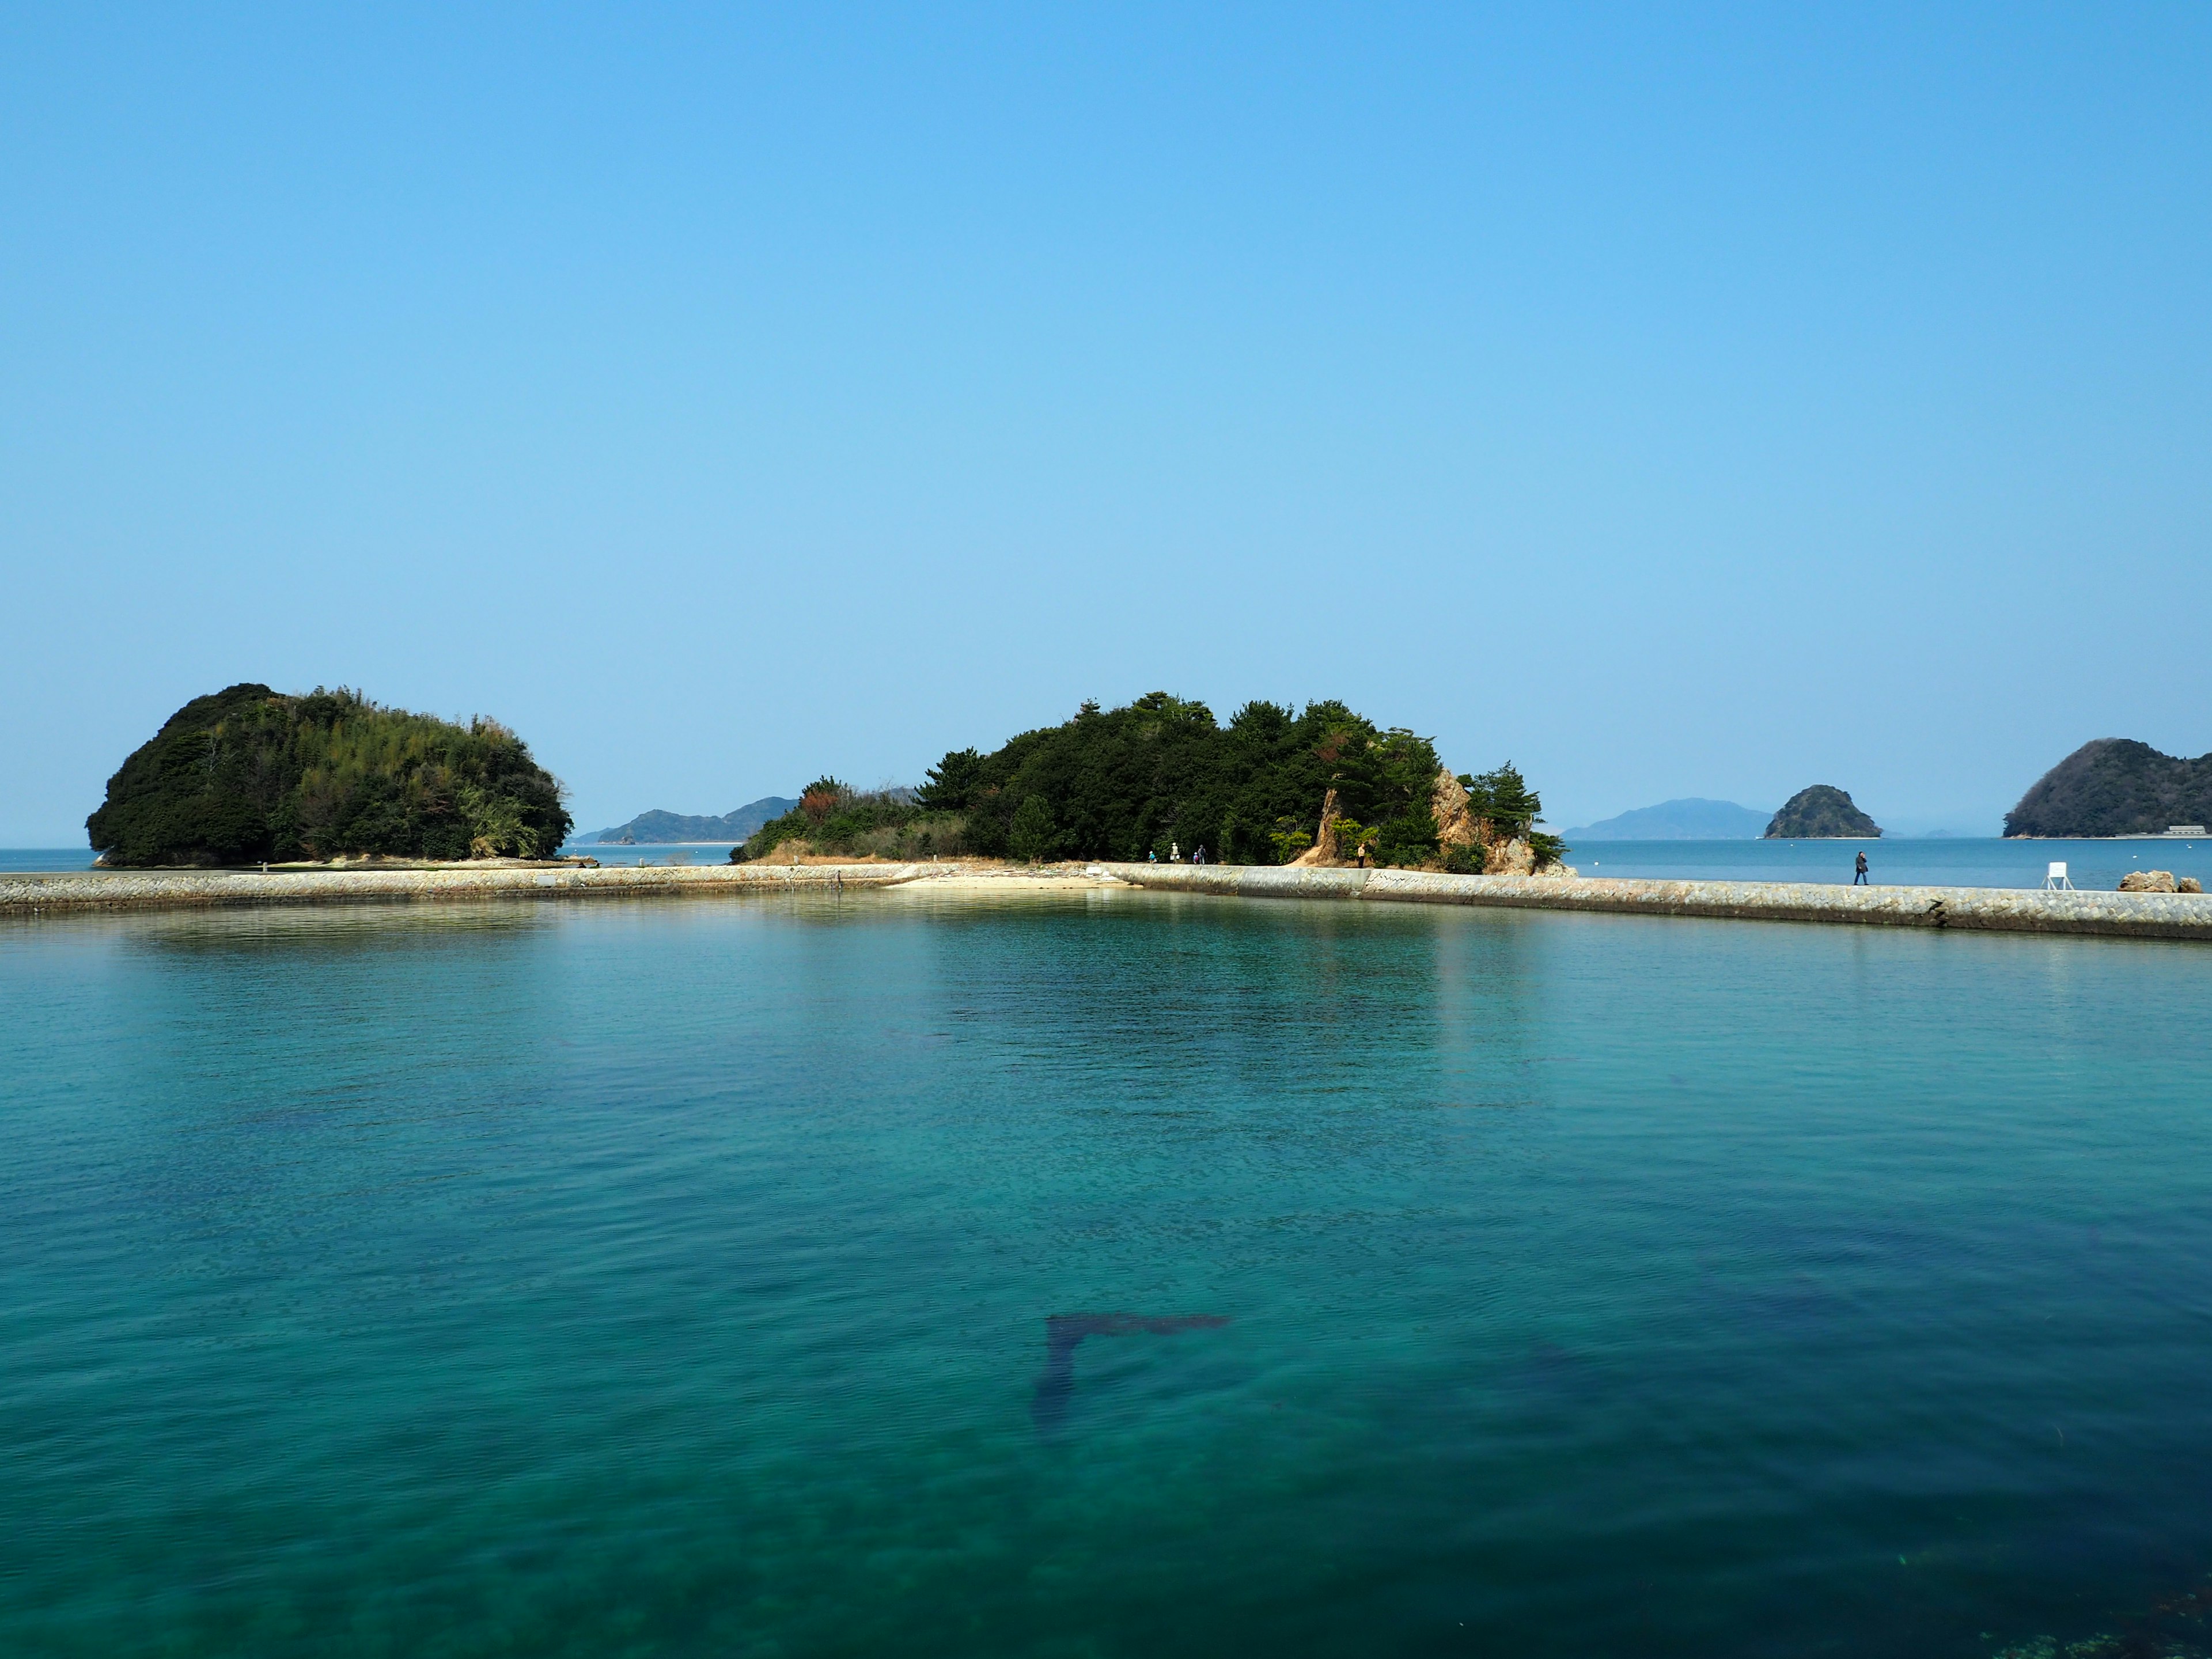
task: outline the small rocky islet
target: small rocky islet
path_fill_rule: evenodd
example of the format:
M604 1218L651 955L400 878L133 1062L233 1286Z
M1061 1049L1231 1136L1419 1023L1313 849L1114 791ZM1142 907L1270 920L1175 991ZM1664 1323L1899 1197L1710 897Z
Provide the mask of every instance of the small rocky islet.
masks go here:
M1831 785L1815 784L1798 792L1778 811L1764 832L1766 839L1869 839L1881 837L1882 830L1869 816L1856 807L1849 793Z

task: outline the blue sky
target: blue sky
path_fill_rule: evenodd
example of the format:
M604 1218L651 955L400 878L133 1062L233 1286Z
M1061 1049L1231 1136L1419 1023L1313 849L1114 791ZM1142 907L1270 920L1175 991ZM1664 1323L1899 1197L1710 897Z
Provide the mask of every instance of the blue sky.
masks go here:
M115 764L187 697L240 679L352 684L398 706L505 719L569 785L581 828L656 807L716 812L817 775L911 781L940 753L1160 688L1233 706L1329 696L1433 736L1461 769L1519 762L1564 824L1683 794L1771 805L1810 781L1837 783L1891 824L1988 829L2041 770L2088 737L2133 735L2174 753L2211 750L2212 11L2203 8L1310 9L61 8L0 9L0 561L5 561L0 844L72 843Z

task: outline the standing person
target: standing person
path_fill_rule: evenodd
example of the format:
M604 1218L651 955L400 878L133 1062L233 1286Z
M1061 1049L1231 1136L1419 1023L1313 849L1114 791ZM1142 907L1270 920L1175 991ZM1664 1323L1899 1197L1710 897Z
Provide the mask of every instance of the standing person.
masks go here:
M1194 864L1202 866L1206 862L1206 849L1201 842L1195 847L1193 860Z
M1862 850L1856 854L1853 885L1869 884L1869 863L1865 852Z

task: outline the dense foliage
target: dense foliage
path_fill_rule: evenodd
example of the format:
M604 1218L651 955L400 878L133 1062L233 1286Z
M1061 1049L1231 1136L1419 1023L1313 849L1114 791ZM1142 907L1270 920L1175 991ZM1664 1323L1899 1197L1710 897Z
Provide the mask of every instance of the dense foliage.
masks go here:
M1882 833L1879 826L1853 802L1848 793L1831 786L1814 785L1796 793L1778 810L1765 831L1765 838L1807 839L1823 838L1878 838Z
M1373 863L1413 866L1436 858L1438 830L1430 807L1440 767L1433 743L1402 729L1382 729L1337 701L1310 703L1301 712L1261 701L1246 704L1223 726L1206 706L1157 691L1117 710L1088 703L1067 723L1023 733L988 755L969 748L946 754L917 792L857 793L828 776L808 787L799 808L763 828L735 856L759 859L788 841L803 840L812 852L911 857L938 852L1030 859L1140 860L1204 848L1217 862L1283 863L1313 844L1325 796L1335 790L1343 844L1364 842Z
M2212 824L2212 754L2192 760L2166 755L2138 740L2095 739L2074 751L2029 788L2006 818L2005 833L2008 836L2087 837L2156 834L2179 824Z
M1540 795L1529 788L1519 770L1509 761L1492 772L1480 775L1460 774L1457 780L1468 793L1467 812L1470 817L1488 822L1498 840L1521 839L1528 842L1538 867L1559 862L1568 849L1562 837L1534 829L1543 810ZM1447 849L1446 867L1458 867L1463 856L1469 873L1480 873L1479 847Z
M908 860L966 851L961 817L928 811L917 805L912 790L859 791L828 775L806 786L799 802L732 850L732 863L761 858L780 847L802 842L809 852Z
M106 803L87 820L91 845L115 866L226 865L371 854L445 860L495 856L550 857L571 829L558 782L535 763L524 742L496 722L479 718L466 726L376 705L348 689L284 696L261 684L241 684L188 702L123 764L109 782Z

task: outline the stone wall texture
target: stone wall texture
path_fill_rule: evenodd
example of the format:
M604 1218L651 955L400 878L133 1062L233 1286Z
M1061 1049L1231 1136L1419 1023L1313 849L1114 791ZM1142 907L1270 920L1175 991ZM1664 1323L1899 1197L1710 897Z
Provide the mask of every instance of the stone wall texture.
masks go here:
M1236 896L1374 900L1723 919L1801 921L2212 941L2212 896L2161 893L2050 892L2034 890L1940 887L1857 887L1818 884L1641 880L1573 877L1458 876L1408 871L1107 864L1097 868L1135 886Z
M1315 867L1113 864L1089 866L1090 875L1144 888L1238 896L1422 902L1738 920L1779 921L2212 941L2212 895L2159 892L2052 892L2023 890L1504 876L1459 876L1411 871ZM453 869L294 872L164 872L0 876L0 917L26 917L89 911L396 901L708 896L885 887L963 873L951 865L761 865Z
M608 896L702 896L745 891L815 890L883 886L909 881L931 872L933 866L908 865L784 866L751 865L403 870L106 873L52 876L0 876L0 915L45 915L76 911L410 900Z

